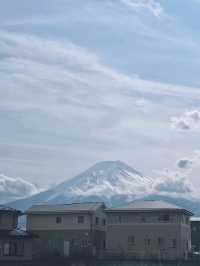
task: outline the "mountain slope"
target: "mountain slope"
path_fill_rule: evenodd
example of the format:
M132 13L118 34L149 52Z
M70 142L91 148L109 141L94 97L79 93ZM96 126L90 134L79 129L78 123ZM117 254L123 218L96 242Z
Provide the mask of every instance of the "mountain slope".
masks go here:
M29 198L25 199L12 203L12 205L21 209L25 209L34 203L48 202L49 203L59 203L77 201L91 201L98 200L105 201L108 205L112 205L118 203L138 198L144 196L151 191L152 185L153 183L151 179L144 176L139 172L120 161L104 161L96 164L84 172L77 176L60 184L54 188L44 192L42 192Z
M158 182L143 175L139 172L120 161L104 161L96 164L84 172L77 176L60 184L54 188L37 194L27 198L10 203L10 206L24 210L34 204L43 203L51 203L49 204L91 201L104 201L109 206L116 206L133 200L142 199L162 199L188 209L195 212L195 214L200 214L200 200L189 198L185 191L188 190L184 187L183 193L176 194L174 190L171 190L172 180L170 183L168 179L159 182L159 187ZM176 192L180 192L179 188ZM163 185L160 188L160 183ZM170 190L167 186L170 185Z

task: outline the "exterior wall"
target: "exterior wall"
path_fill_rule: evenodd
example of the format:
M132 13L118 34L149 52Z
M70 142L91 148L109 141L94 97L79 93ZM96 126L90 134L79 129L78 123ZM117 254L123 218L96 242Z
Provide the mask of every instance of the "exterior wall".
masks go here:
M90 230L91 228L91 216L88 214L29 214L27 217L27 231L44 230ZM84 218L84 223L78 223L78 216L83 216ZM56 222L57 217L61 217L61 222L59 223Z
M166 213L123 213L108 213L108 220L106 242L106 248L108 252L130 254L137 257L158 258L174 259L177 258L186 258L190 245L190 225L182 222L184 221L189 221L179 213L169 213L169 221L162 221L158 219Z
M18 217L15 213L7 212L0 212L0 230L11 230L15 228L16 228L17 224Z
M40 254L45 255L52 254L58 254L62 256L65 254L64 247L65 243L68 242L69 244L69 249L70 247L69 253L81 252L81 249L86 251L84 252L91 252L92 250L92 245L93 235L90 231L86 230L41 230L33 232L39 235L39 239L34 241L34 247L33 245L34 250L34 254L40 256Z
M200 221L191 221L191 240L192 250L194 250L196 252L200 252Z
M34 241L34 253L37 254L41 253L45 254L50 253L57 253L61 255L65 255L64 247L66 244L69 245L70 253L77 252L94 253L95 250L102 250L105 246L105 233L106 225L104 209L100 208L95 212L91 213L87 213L57 214L27 214L27 231L34 233L38 235L40 239ZM78 216L84 216L84 223L78 223ZM61 222L57 223L57 218L58 216Z
M30 239L13 239L7 238L9 239L0 239L0 261L12 261L31 260L32 258L32 240ZM5 245L8 245L9 243L9 254L5 254L4 248L5 250ZM1 262L0 264L1 266Z

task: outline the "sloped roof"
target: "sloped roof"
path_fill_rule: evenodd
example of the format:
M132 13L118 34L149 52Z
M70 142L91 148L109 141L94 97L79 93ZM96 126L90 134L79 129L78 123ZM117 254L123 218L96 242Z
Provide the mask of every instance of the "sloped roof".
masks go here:
M193 215L191 212L184 209L180 207L169 203L164 201L145 200L141 201L135 201L128 204L127 205L114 208L107 209L106 212L120 212L122 211L131 212L145 211L143 212L150 211L159 211L163 210L176 211L182 211L188 214L189 215Z
M15 209L4 205L0 205L0 212L11 212L19 214L18 215L22 214L21 211Z
M42 213L70 213L89 212L94 212L101 207L105 207L104 203L98 202L94 203L90 202L88 203L81 203L63 204L51 205L47 204L39 205L34 205L28 209L25 213L27 214Z

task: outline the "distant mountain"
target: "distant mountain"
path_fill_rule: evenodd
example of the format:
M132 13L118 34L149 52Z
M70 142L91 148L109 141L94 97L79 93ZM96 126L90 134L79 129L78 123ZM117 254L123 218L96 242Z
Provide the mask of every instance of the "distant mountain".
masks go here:
M0 174L0 204L2 204L11 201L17 200L19 199L28 197L38 193L39 191L39 189L33 184L21 178L14 178L6 176L7 175Z
M178 183L177 191L175 185L173 191L172 189L173 183L168 181L168 179L159 183L144 175L120 161L104 161L98 163L79 175L58 185L50 190L45 191L24 199L12 202L10 206L24 210L34 204L43 203L48 203L52 204L89 201L104 201L109 206L116 206L133 200L142 199L162 199L193 211L197 214L200 214L200 201L189 199L185 193L190 191L186 185L182 186L182 190L180 190L181 184ZM180 194L173 194L178 192ZM184 192L181 195L180 192ZM175 184L177 185L177 180Z
M153 182L151 178L146 177L139 172L120 161L104 161L96 164L95 165L79 175L71 179L66 181L51 189L40 193L26 199L20 200L14 203L13 203L16 207L24 209L28 207L34 203L42 203L46 202L51 203L59 203L77 201L92 201L97 200L105 201L109 205L111 205L130 200L138 198L145 195L151 191L152 186Z

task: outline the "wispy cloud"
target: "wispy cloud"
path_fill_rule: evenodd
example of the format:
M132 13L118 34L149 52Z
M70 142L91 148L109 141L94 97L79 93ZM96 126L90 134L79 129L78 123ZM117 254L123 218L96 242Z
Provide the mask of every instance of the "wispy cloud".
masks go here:
M28 146L31 150L34 145L63 149L64 151L57 150L54 157L75 157L82 151L89 161L98 159L106 153L112 158L117 150L121 152L124 148L127 154L132 154L133 149L142 154L147 147L159 149L160 145L164 146L169 137L167 132L169 116L173 113L177 114L186 105L185 101L179 102L180 95L189 101L200 99L200 93L197 89L151 81L143 79L137 75L128 75L121 72L108 65L102 58L71 42L39 37L34 35L26 34L19 34L1 31L0 38L0 78L1 82L0 97L0 114L2 126L1 137L1 143L8 143L12 145L23 143L27 147L26 152L21 151L21 157L27 158ZM15 137L11 134L15 130Z
M163 8L159 2L155 0L121 0L121 2L132 8L137 9L146 9L150 11L154 16L159 17L164 13Z

